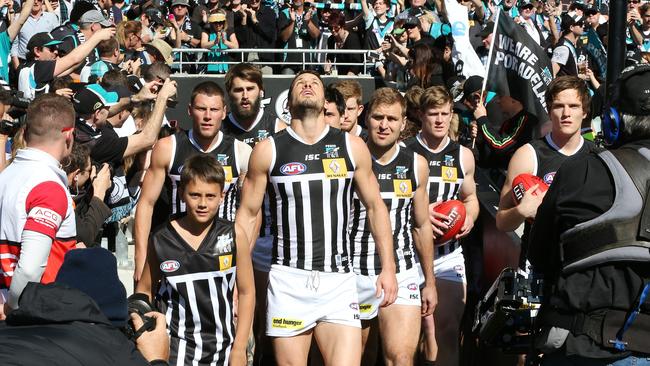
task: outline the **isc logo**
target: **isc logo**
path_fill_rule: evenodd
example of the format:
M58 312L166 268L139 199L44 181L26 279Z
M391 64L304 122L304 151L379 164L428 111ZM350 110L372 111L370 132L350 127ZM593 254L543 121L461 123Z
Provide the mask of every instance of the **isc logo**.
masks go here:
M180 268L180 264L178 261L174 260L169 260L162 262L160 265L160 270L163 272L168 273L173 272L179 269Z
M307 169L306 165L302 163L296 162L291 162L286 164L285 164L280 167L280 172L285 175L295 175L304 173Z

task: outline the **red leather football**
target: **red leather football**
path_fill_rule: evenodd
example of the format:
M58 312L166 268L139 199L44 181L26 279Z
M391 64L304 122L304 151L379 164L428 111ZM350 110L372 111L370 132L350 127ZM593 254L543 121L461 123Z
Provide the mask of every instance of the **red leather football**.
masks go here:
M444 234L442 237L434 239L436 245L444 243L454 238L455 235L459 233L464 223L466 215L465 205L460 200L450 200L442 203L434 208L434 211L445 215L449 217L449 220L445 222L449 228L446 230L442 230Z
M522 173L517 176L513 179L512 186L512 192L513 198L515 202L519 203L523 197L525 192L529 189L536 184L539 184L539 189L543 192L547 191L549 187L541 178L531 174L526 173Z

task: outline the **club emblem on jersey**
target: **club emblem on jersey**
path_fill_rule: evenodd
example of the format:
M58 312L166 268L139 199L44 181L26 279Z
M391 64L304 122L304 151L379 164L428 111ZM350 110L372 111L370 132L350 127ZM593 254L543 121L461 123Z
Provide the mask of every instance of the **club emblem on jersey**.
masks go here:
M406 176L408 172L409 169L407 167L401 166L397 166L396 169L395 174L397 179L404 179L408 178Z
M444 165L447 166L452 167L454 164L454 160L455 160L453 156L449 155L445 155L444 158Z
M160 269L162 272L169 273L174 272L180 268L180 264L178 261L174 260L166 260L160 264Z
M550 186L552 183L554 179L556 172L551 172L544 175L543 180L546 184Z
M228 165L228 162L229 156L225 154L217 154L216 158L219 163L224 166Z
M344 158L336 158L334 159L324 159L322 160L324 172L327 178L331 179L342 178L347 178L347 169Z
M280 172L284 175L296 175L304 173L307 169L306 165L302 163L298 162L292 162L284 164L280 168Z
M233 239L231 234L224 234L226 235L222 235L218 236L217 241L215 248L215 254L221 254L228 253L232 252L232 249Z
M222 271L229 269L232 267L232 254L227 254L229 255L220 255L219 258L219 270Z
M335 145L326 145L325 148L325 154L327 158L338 158L339 156L339 147Z
M442 180L445 182L451 182L455 183L457 181L458 177L457 172L457 168L455 167L443 166L442 169Z
M266 139L270 134L265 130L259 130L257 134L257 139L260 140Z
M411 181L409 180L401 180L395 179L394 181L393 179L394 192L397 198L411 198L412 196L412 188Z

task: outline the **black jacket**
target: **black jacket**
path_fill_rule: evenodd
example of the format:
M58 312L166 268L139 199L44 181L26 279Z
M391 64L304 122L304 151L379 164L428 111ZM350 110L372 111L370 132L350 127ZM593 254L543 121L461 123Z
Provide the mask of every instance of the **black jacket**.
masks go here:
M133 365L149 365L134 345L118 328L114 327L90 297L78 290L54 283L45 285L36 283L28 283L20 299L20 308L9 315L6 322L7 326L0 328L0 364L5 366L14 365L50 365L73 366L90 365L94 366Z
M112 214L111 210L103 201L92 195L92 191L74 197L75 206L75 215L77 231L77 242L83 242L88 248L98 246L101 244L101 236L103 224Z

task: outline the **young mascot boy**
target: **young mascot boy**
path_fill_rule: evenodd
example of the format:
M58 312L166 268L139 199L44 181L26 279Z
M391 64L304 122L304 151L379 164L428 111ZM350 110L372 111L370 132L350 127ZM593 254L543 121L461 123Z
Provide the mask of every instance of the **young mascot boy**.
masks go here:
M152 295L163 305L171 338L170 365L200 363L198 364L246 365L246 346L252 322L255 298L253 274L248 241L243 231L232 223L217 217L218 208L223 198L224 170L213 156L200 154L187 159L181 174L180 192L187 208L187 213L171 218L167 225L156 232L151 238L142 278L138 283L136 292ZM238 292L238 313L236 332L233 314L233 292L236 281ZM161 279L160 289L152 287Z

